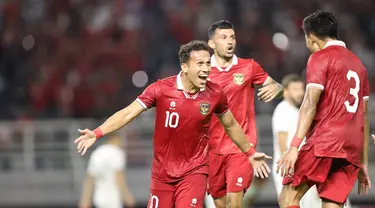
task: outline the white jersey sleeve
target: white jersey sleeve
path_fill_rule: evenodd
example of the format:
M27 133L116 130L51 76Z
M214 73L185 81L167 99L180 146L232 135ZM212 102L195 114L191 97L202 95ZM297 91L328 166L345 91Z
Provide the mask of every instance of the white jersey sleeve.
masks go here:
M87 170L87 173L92 176L95 176L98 171L98 167L100 162L100 158L98 158L98 153L97 155L95 150L91 155L89 159Z
M111 161L113 162L113 164L114 170L121 171L125 169L126 160L126 156L124 152L124 151L119 148L118 147L118 151L114 151L112 155L111 156L113 157Z
M289 114L288 116L288 111L283 105L279 105L275 110L273 115L272 122L273 130L275 134L281 132L285 132L287 133L290 128L290 125L288 119L290 116Z
M93 152L89 160L88 166L87 169L87 173L93 176L97 176L109 171L120 171L124 170L126 161L125 154L123 150L119 147L117 147L110 145L102 145L104 146L100 147Z

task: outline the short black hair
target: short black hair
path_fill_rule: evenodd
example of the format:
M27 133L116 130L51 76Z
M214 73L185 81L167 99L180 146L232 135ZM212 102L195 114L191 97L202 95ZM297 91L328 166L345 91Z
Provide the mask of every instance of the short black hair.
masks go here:
M289 83L296 82L304 82L304 81L301 76L300 76L296 74L289 74L285 76L282 80L282 86L283 84L284 88L289 88L287 87L291 84Z
M203 41L198 40L194 40L190 42L181 46L179 50L179 56L180 64L185 63L187 63L190 59L190 53L193 51L205 51L209 52L209 47L207 43Z
M232 29L234 30L233 24L230 21L226 20L220 20L215 22L209 27L208 32L208 37L210 40L215 33L217 29Z
M318 11L304 18L302 28L303 29L305 34L307 35L312 34L316 36L321 39L328 38L326 37L338 39L338 22L336 18L331 12Z

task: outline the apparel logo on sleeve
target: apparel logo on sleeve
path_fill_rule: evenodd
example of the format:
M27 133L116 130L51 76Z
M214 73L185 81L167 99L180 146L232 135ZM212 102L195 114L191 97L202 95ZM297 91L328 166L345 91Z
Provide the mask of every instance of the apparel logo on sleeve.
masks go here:
M206 103L200 103L200 113L203 115L207 115L209 112L210 108L210 104Z
M170 104L170 105L169 109L174 110L175 110L176 104L176 102L175 101L171 101Z
M238 186L242 186L243 180L243 178L242 177L238 177L236 185Z
M190 206L195 207L196 207L197 201L197 199L195 198L193 198Z
M233 79L234 83L238 85L239 86L243 84L244 82L244 73L235 73L233 74L234 80Z

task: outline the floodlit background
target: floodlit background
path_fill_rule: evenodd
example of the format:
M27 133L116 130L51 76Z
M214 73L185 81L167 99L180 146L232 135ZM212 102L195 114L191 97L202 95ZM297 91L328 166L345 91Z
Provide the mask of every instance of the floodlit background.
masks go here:
M373 93L375 92L375 1L368 0L181 0L0 0L0 191L0 207L9 207L13 205L24 208L33 207L73 207L77 205L89 155L84 157L77 156L73 141L78 135L77 128L93 128L117 110L129 104L147 85L156 80L179 72L177 53L179 46L194 39L207 40L207 30L212 21L228 19L235 25L237 40L237 54L242 57L250 57L258 61L269 74L279 82L285 74L292 73L305 74L304 70L309 53L305 46L301 24L304 16L318 9L335 12L339 20L340 36L350 49L360 57L367 68ZM130 186L140 207L145 207L147 203L152 152L152 139L154 119L154 111L147 111L130 125L121 131L128 162L126 170ZM271 114L278 101L271 104L256 103L257 121L261 149L272 156ZM276 207L276 195L271 178L263 188L256 207ZM358 197L354 189L351 198L354 205L375 205L375 190L370 191L370 197ZM375 144L370 144L370 175L375 182ZM370 99L371 130L375 133L375 100L373 95Z

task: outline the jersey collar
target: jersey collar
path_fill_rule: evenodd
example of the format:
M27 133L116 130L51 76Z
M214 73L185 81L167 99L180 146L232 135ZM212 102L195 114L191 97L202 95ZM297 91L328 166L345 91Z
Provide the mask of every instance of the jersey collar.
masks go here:
M325 48L329 47L330 46L341 46L346 48L346 44L342 41L336 40L330 40L332 41L328 41L324 47Z
M183 72L180 72L177 76L176 80L177 88L178 90L182 90L185 91L185 90L182 83L181 78L181 73ZM200 91L204 91L206 88L200 88Z
M211 67L216 67L220 72L225 71L227 72L228 71L232 68L233 65L237 65L238 63L238 57L235 55L233 55L232 62L229 66L224 69L218 66L214 55L212 55L211 58Z

